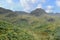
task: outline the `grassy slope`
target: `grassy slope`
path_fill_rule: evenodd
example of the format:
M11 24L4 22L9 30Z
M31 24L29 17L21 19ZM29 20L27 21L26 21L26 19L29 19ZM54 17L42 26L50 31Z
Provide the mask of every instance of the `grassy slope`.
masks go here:
M7 36L9 36L8 33L10 33L10 35L16 34L15 35L17 37L16 40L57 40L57 39L60 40L59 38L54 38L57 37L58 35L56 35L56 33L60 33L58 31L56 32L56 30L58 30L58 28L60 28L60 18L58 16L49 16L49 15L40 16L40 17L32 16L32 15L19 15L14 17L5 17L6 15L0 15L0 20L3 20L3 21L8 21L9 23L13 24L12 28L13 27L13 30L8 30L8 32L6 32L6 35L2 33L2 36L5 35L5 36L1 38L1 34L0 34L0 38L1 40L5 40L6 39L6 40L9 40L9 38L8 37L7 38L5 37L7 35ZM48 21L48 19L53 18L54 19L54 21ZM12 36L10 36L11 37L10 40L15 40L15 38L12 37ZM18 30L18 32L14 31L14 29ZM8 23L7 23L8 26L7 27L10 28L10 27L8 27L9 26ZM20 31L21 29L22 31ZM5 39L3 39L5 37ZM1 24L1 22L0 23ZM18 35L18 34L20 34ZM19 36L19 35L21 35ZM0 26L1 26L1 25ZM3 25L4 26L4 25ZM12 32L13 32L13 33Z

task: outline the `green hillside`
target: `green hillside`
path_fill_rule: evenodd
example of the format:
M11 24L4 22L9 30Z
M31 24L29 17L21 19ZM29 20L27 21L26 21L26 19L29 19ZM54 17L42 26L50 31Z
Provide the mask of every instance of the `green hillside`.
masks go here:
M4 8L0 9L0 10L4 10L2 11L0 11L0 40L60 40L60 17L54 14L55 15L51 15L47 13L42 9L32 11L30 14L25 12L14 12L7 9L2 9ZM5 10L6 12L6 13L4 12ZM8 11L9 12L7 12L7 11ZM37 11L37 12L36 13L36 11ZM3 13L3 14L2 15L2 13ZM21 13L22 13L22 14L21 15ZM41 15L40 16L40 14L41 14Z

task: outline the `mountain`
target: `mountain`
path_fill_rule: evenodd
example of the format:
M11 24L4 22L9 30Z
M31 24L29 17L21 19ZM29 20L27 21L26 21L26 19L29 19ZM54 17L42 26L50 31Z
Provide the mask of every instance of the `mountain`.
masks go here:
M3 14L13 12L12 10L11 12L11 10L0 7L0 14Z
M7 9L0 7L0 14L2 16L1 14L3 14L3 16L7 17L15 17L19 15L21 15L24 14L22 15L28 14L29 14L29 13L22 11L14 11Z
M22 11L15 11L15 13L20 14L29 14L29 13Z
M46 14L45 10L41 9L42 8L37 8L37 9L32 11L31 14L37 16L39 16L43 14Z
M34 10L30 13L29 13L22 11L12 11L8 9L2 8L0 8L0 40L60 40L60 17L58 17L58 14L60 16L60 14L59 13L53 14L55 13L46 13L44 9L39 8L35 10ZM28 15L27 16L27 14L28 14ZM45 14L47 15L44 15ZM35 15L35 16L34 17L34 15ZM37 16L38 16L38 17L37 18Z

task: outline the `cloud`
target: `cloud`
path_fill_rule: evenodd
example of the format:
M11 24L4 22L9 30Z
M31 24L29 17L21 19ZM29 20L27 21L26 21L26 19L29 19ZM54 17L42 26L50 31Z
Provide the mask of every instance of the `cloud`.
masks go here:
M49 5L46 7L46 12L49 13L53 11L53 6Z
M28 4L28 0L20 0L20 3L24 10L25 11L31 10L30 9L30 5Z
M32 3L36 3L37 0L31 0Z
M7 3L12 4L13 4L13 0L6 0Z
M54 7L50 5L49 6L48 4L47 9L52 9Z
M36 8L42 8L42 4L38 4Z
M20 0L21 6L23 7L28 6L28 4L27 0Z
M41 5L40 2L45 2L47 0L20 0L20 3L24 10L24 11L28 11L32 10L36 8L42 8L42 3ZM35 6L36 5L38 6ZM39 3L38 3L38 2L39 2Z
M42 3L43 1L43 3L47 1L45 0L41 0Z
M47 13L51 13L53 10L46 10Z
M33 10L35 8L34 6L38 0L20 0L20 3L24 10L24 11L28 11ZM33 9L32 9L32 8L33 8Z
M23 10L28 12L33 10L37 8L42 8L42 3L44 3L49 0L20 0L20 3L23 9Z
M22 8L20 9L28 12L33 10L37 8L42 8L42 3L46 2L46 0L19 0L19 2L18 3L14 3L18 0L14 1L16 0L5 0L4 2L4 4L5 2L4 7L11 9L15 9L19 7ZM2 6L2 5L1 4L1 6Z
M59 8L60 6L60 0L56 0L56 4Z

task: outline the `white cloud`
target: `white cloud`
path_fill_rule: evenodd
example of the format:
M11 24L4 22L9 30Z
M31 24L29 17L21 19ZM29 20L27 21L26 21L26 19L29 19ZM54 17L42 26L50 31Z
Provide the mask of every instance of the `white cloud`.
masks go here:
M6 0L7 3L12 4L13 4L13 0Z
M20 2L23 7L28 5L27 0L20 0Z
M46 10L47 13L49 13L53 12L53 10Z
M42 4L38 4L36 8L42 8Z
M32 3L36 3L37 0L31 0Z
M29 11L37 8L42 8L42 4L39 4L47 1L45 0L20 0L20 3L24 10L25 11ZM33 5L37 5L37 7L35 6ZM38 2L39 2L39 3L38 4ZM34 9L32 9L32 8L33 8Z
M60 0L56 0L56 4L59 8L60 6Z
M28 0L20 0L20 2L21 6L25 9L23 10L26 11L30 10L30 5L28 4Z
M48 13L53 11L53 7L54 6L48 5L46 9L47 14Z
M49 6L48 4L47 9L52 9L54 7L50 5Z

